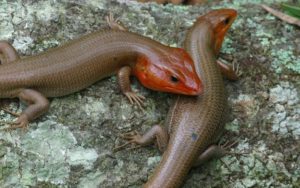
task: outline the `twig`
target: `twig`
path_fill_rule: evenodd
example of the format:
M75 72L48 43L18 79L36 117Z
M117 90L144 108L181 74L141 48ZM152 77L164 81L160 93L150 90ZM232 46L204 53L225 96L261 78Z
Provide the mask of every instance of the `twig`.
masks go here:
M273 9L270 7L266 5L261 5L261 7L270 13L282 20L290 24L292 24L296 25L300 27L300 20L291 16L285 14L274 9Z

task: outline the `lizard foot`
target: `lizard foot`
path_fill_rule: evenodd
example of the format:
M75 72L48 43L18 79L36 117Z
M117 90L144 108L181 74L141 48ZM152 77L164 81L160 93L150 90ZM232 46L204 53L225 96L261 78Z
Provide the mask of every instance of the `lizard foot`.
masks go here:
M5 112L17 117L21 116L20 115L20 114L14 112L6 108L3 108L2 106L1 110L5 111Z
M138 132L137 131L133 131L131 132L125 133L121 135L122 138L126 140L130 143L140 144L140 140L142 139L142 135Z
M145 97L141 95L130 91L130 92L123 93L125 94L125 95L129 100L131 104L132 104L136 103L141 110L144 110L142 106L143 100L145 100Z
M219 145L222 149L224 152L224 154L235 155L245 155L250 153L248 152L233 152L229 151L232 147L238 143L238 140L236 140L232 142L228 141L227 141L223 144L221 145L220 143Z
M11 126L3 129L1 129L1 131L5 131L14 130L19 128L23 128L23 130L26 130L28 127L29 122L27 116L23 114L22 116L21 114L15 122L2 122L8 124Z
M109 11L109 15L105 17L107 23L110 28L113 29L117 30L126 31L125 27L119 22L119 18L114 19L116 18L114 18L112 13L110 12Z
M243 73L239 67L239 64L237 62L233 61L232 66L232 68L235 73L237 77L240 77Z
M222 59L218 59L217 62L217 63L221 69L220 69L223 76L229 80L234 81L238 80L241 75L242 75L242 71L239 68L239 64L235 63L237 62L234 62L234 60L232 64L229 64L225 62L224 63Z
M118 151L123 149L128 145L133 144L137 144L137 146L129 148L129 150L134 149L140 148L142 144L141 142L142 138L142 135L136 131L130 131L132 132L125 133L119 136L121 137L121 138L126 140L127 142L124 144L117 146L112 150L114 151Z

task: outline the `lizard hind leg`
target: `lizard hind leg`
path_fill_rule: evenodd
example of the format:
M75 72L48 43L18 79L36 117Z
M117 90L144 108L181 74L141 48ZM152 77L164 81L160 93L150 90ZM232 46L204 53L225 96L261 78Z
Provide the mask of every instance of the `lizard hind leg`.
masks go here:
M229 154L230 155L236 155L234 154L240 155L249 154L247 153L238 153L229 151L230 147L231 148L238 143L238 140L232 142L228 141L221 145L221 144L216 145L216 144L210 146L202 153L199 156L195 162L193 166L195 167L201 165L210 160L216 158L214 159L219 159L224 156Z
M16 121L12 123L6 122L12 126L8 128L0 129L2 130L11 130L19 128L27 128L29 121L30 121L38 117L47 111L49 107L49 102L45 96L37 91L30 89L24 89L18 94L19 99L23 101L29 105L20 115L17 114L18 117Z
M226 150L218 145L213 145L209 146L203 153L202 152L195 162L193 166L196 167L201 165L210 160L214 158L220 158L225 155L226 155Z

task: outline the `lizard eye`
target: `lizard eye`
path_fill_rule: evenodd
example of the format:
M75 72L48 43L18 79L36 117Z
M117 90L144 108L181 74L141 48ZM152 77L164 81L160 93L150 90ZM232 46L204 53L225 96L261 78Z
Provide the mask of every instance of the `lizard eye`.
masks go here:
M225 26L226 25L230 23L230 18L226 18L224 21Z
M173 83L175 83L179 82L179 79L174 76L171 76L170 79Z

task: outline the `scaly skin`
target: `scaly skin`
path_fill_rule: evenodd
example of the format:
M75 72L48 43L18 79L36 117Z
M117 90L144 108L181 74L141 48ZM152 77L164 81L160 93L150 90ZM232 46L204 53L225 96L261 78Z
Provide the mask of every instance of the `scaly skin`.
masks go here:
M13 47L4 41L0 41L0 53L4 57L0 66L0 98L13 98L17 97L31 105L22 112L21 116L17 119L17 124L22 124L23 126L43 113L48 109L49 103L46 97L54 97L66 95L80 90L87 87L99 80L117 73L122 91L130 100L139 104L143 98L132 92L129 83L129 78L130 74L135 75L145 87L156 90L189 95L196 95L201 93L202 87L201 83L195 71L194 64L190 57L184 50L177 48L170 48L150 39L130 32L109 30L96 32L70 42L62 46L34 56L20 59Z
M231 9L221 9L212 11L205 15L200 17L189 31L186 37L185 44L185 48L190 54L194 60L197 73L203 82L204 88L204 93L197 97L178 96L169 111L166 123L168 130L166 131L161 127L156 125L152 129L142 136L137 133L133 134L129 133L122 136L130 142L142 145L148 145L155 140L160 150L165 152L160 163L148 181L144 186L146 188L175 188L181 185L192 166L201 164L213 157L221 157L224 153L223 149L214 145L217 141L222 133L226 111L227 99L220 68L229 74L234 72L228 72L221 66L216 63L216 55L218 54L225 35L236 16L236 11Z

